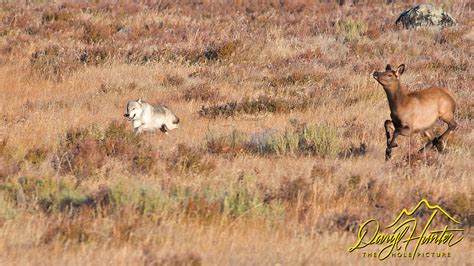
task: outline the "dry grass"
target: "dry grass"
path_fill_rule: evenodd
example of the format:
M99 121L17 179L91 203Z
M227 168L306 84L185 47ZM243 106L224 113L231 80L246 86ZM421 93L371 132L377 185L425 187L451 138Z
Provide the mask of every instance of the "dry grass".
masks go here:
M0 261L9 264L135 264L158 265L245 264L364 264L377 262L346 251L356 238L355 231L363 220L375 218L386 224L403 207L413 206L422 198L441 205L455 215L467 230L472 231L472 184L474 135L473 130L473 6L467 1L431 1L445 7L460 23L458 27L442 30L432 29L402 30L393 26L396 16L413 1L387 5L373 1L357 1L355 5L310 1L263 1L149 1L100 1L96 4L84 1L32 1L39 3L26 5L23 1L3 1L0 6ZM449 139L447 152L440 154L430 151L423 155L415 154L422 143L421 137L401 138L394 160L386 163L383 158L385 142L383 123L390 115L383 89L369 76L373 70L382 69L387 63L408 65L403 81L413 91L429 84L447 86L456 93L459 107L456 114L459 128ZM180 118L183 125L168 136L159 133L134 136L129 123L122 122L126 101L141 97L152 103L166 103ZM450 249L452 256L449 260L421 259L417 263L469 264L473 237L468 234L460 244Z

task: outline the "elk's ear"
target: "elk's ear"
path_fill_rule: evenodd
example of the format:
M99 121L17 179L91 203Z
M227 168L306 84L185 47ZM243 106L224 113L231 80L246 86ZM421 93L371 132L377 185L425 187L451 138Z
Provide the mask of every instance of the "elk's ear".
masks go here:
M391 71L392 69L390 64L387 64L386 69L386 71Z
M142 104L142 98L138 98L140 99L137 99L137 102L140 104Z
M402 73L403 75L403 73L405 69L405 65L403 64L401 64L397 69L395 74L399 77Z

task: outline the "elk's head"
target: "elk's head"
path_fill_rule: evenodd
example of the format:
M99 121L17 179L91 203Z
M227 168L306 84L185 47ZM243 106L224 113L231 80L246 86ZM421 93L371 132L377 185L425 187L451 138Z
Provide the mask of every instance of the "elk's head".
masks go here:
M386 87L386 86L390 87L398 84L400 76L404 72L405 68L405 64L401 64L396 70L393 70L390 64L388 64L384 72L375 72L374 71L373 76L382 86Z

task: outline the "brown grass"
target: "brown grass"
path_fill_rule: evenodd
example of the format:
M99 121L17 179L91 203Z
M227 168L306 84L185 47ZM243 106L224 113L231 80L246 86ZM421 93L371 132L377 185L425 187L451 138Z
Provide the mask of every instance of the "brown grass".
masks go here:
M364 220L374 218L386 224L403 208L414 206L422 197L443 207L460 220L466 230L472 230L473 115L472 30L473 6L465 1L430 1L447 9L459 22L459 26L447 29L402 30L392 25L397 14L415 2L405 1L387 5L377 1L303 1L220 1L213 1L49 1L2 1L0 7L0 261L9 264L124 264L169 265L281 264L287 265L368 264L377 262L346 251L356 240L355 231ZM447 86L457 95L459 128L448 140L448 148L442 155L430 150L422 155L415 153L425 140L418 136L401 139L392 162L384 162L385 137L382 123L390 116L383 89L369 76L375 70L381 70L387 63L408 65L403 82L413 91L429 85ZM140 97L149 102L166 104L180 117L182 125L167 136L159 132L135 136L128 121L122 121L126 102ZM473 239L467 234L463 242L449 249L453 256L448 259L416 259L421 264L467 264Z

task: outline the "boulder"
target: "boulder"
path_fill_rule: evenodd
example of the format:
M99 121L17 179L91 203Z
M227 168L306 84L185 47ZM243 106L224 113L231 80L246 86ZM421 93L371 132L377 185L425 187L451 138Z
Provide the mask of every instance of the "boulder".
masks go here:
M457 24L456 20L449 14L441 8L436 8L435 6L428 4L420 4L408 9L401 14L396 21L397 26L400 22L407 29L425 26L439 26L444 27L449 26L453 26Z

